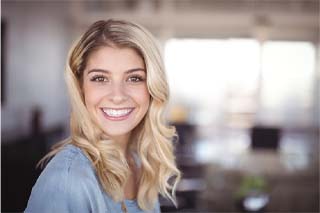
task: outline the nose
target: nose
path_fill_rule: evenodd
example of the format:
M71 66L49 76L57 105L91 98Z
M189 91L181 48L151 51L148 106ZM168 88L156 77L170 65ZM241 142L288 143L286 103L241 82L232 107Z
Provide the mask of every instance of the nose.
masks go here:
M115 104L120 104L128 100L128 95L127 95L123 84L121 83L115 83L110 87L109 100Z

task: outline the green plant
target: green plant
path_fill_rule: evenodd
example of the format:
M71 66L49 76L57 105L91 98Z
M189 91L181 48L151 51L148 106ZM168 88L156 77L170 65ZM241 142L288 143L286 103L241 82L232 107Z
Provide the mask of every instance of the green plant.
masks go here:
M238 199L244 198L246 196L252 193L258 193L256 194L262 193L266 193L268 190L268 186L266 181L265 178L264 178L260 176L245 176L241 182L240 185L235 194Z

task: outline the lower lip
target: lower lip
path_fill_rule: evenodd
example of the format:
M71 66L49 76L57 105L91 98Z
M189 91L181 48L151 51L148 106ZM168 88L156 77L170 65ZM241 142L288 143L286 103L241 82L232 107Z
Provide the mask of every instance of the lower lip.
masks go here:
M128 119L130 115L134 110L133 108L128 114L121 116L117 117L113 117L108 115L101 109L103 114L106 119L113 121L120 121Z

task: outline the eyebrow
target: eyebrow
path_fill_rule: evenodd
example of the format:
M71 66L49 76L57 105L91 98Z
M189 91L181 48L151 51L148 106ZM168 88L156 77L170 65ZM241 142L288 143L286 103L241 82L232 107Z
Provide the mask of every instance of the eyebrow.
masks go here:
M130 69L124 72L127 74L131 74L129 73L140 71L145 72L147 71L143 68L132 68L134 69ZM102 69L92 69L88 71L88 75L89 74L93 72L99 72L108 73L106 74L112 73L108 70Z

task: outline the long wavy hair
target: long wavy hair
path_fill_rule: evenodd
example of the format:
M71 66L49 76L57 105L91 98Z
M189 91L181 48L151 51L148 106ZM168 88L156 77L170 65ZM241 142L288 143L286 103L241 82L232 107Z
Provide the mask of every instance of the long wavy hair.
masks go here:
M91 25L89 28L71 49L69 55L65 72L65 77L70 97L71 107L70 127L71 131L70 137L54 146L52 151L47 154L41 161L43 163L52 157L58 152L67 144L73 144L81 149L91 161L95 169L100 182L106 193L110 195L114 201L118 202L124 200L124 187L130 172L127 160L116 144L111 140L102 136L103 131L90 116L85 105L82 87L82 76L88 59L93 52L100 48L107 46L115 46L121 48L132 48L143 58L147 72L147 86L151 99L148 111L143 119L133 131L130 141L130 149L135 151L141 162L141 172L137 196L137 201L140 208L146 210L152 209L158 197L159 192L162 196L169 198L176 206L175 190L176 186L180 179L180 172L177 168L175 161L173 140L177 135L174 127L167 124L164 118L164 113L169 97L169 90L162 58L156 43L153 37L146 29L139 25L125 21L115 20L110 20L106 21L98 21Z

